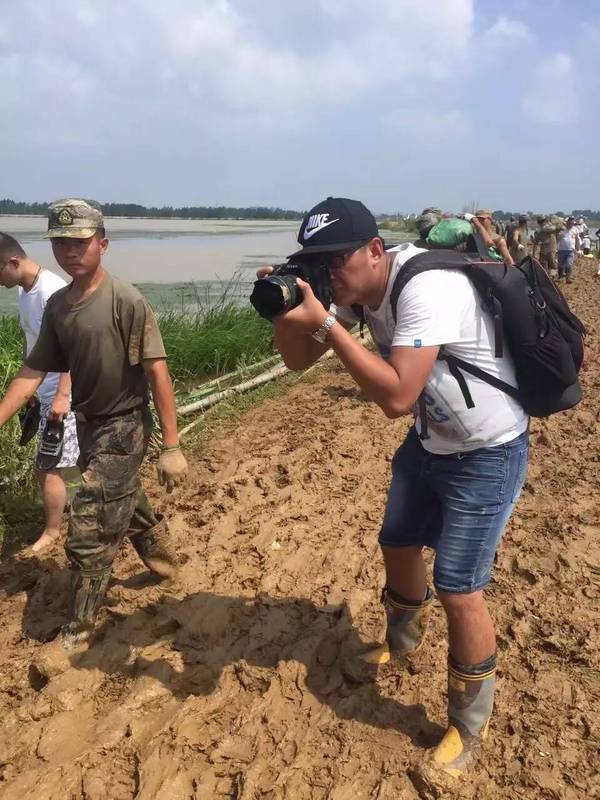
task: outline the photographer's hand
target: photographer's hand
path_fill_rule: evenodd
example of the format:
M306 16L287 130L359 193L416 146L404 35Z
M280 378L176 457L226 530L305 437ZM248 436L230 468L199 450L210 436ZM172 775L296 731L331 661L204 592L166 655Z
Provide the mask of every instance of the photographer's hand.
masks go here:
M274 318L273 323L274 342L287 367L293 370L302 370L314 364L329 347L328 343L322 344L314 340L310 334L319 328L328 315L321 303L316 299L308 284L298 280L299 287L303 294L303 302L295 308Z
M315 296L311 287L308 283L297 277L296 282L303 294L303 302L295 308L274 318L273 323L276 328L283 329L290 333L305 333L309 335L319 328L327 317L328 313L320 302ZM256 275L259 280L264 278L273 272L273 266L265 266L257 269Z
M316 298L310 285L298 277L296 282L303 295L303 301L296 307L274 319L274 327L284 327L287 332L292 333L310 335L322 325L328 314L321 302Z

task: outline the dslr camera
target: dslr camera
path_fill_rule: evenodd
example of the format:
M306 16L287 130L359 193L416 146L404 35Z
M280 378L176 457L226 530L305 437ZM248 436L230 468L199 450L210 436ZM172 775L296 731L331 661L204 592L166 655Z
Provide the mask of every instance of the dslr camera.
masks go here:
M300 278L309 284L317 298L328 311L333 299L330 278L329 266L320 254L317 258L304 259L277 265L273 268L273 272L264 278L255 281L250 301L258 313L266 319L271 320L278 315L294 308L300 304L303 298L301 289L296 285L296 278Z

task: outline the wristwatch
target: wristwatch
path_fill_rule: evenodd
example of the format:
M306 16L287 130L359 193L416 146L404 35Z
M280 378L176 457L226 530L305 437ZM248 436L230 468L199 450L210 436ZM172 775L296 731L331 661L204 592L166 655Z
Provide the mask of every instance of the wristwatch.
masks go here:
M320 327L310 335L319 343L324 344L326 341L330 330L337 321L335 317L331 315L328 315Z

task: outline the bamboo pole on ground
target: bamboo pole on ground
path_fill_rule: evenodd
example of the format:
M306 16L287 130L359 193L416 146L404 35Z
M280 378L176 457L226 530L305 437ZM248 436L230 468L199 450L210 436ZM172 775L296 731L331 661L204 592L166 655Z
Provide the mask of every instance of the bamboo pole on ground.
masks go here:
M283 376L291 371L282 363L274 366L270 369L251 379L229 388L222 390L184 406L176 408L179 416L185 416L192 413L205 411L221 401L238 394L242 394ZM324 360L335 356L334 350L327 350L315 364L303 371L302 376L306 375L318 366ZM179 431L179 436L183 437L201 421L201 415ZM364 344L370 342L370 337L367 333L364 338ZM352 335L356 338L360 335L354 332ZM264 361L271 361L274 357Z

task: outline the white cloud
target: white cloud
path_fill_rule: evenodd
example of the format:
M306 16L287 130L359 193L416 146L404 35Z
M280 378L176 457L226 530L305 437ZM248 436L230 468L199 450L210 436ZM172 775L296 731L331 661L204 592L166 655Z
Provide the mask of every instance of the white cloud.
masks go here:
M484 37L484 44L486 47L501 48L506 48L525 43L531 39L531 33L528 26L524 23L518 20L510 19L504 16L499 16L494 25L485 32Z
M534 74L531 87L522 102L525 113L537 122L553 125L566 125L574 122L577 118L579 110L579 100L575 83L572 59L566 54L560 53L549 57L539 65Z
M123 136L128 127L140 135L157 126L183 125L193 132L230 124L247 130L310 127L315 117L359 102L384 85L396 96L409 96L409 82L417 82L421 90L459 72L465 64L472 33L474 0L446 0L434 13L420 0L332 0L282 12L280 0L172 0L168 3L138 0L123 3L113 0L101 4L80 0L77 13L65 25L64 14L56 14L57 0L40 5L36 0L22 0L5 8L3 22L7 29L22 30L27 19L28 40L6 52L0 64L0 82L16 86L0 102L7 110L34 111L47 140L72 126L79 131L82 119L88 119L89 140L104 136Z

